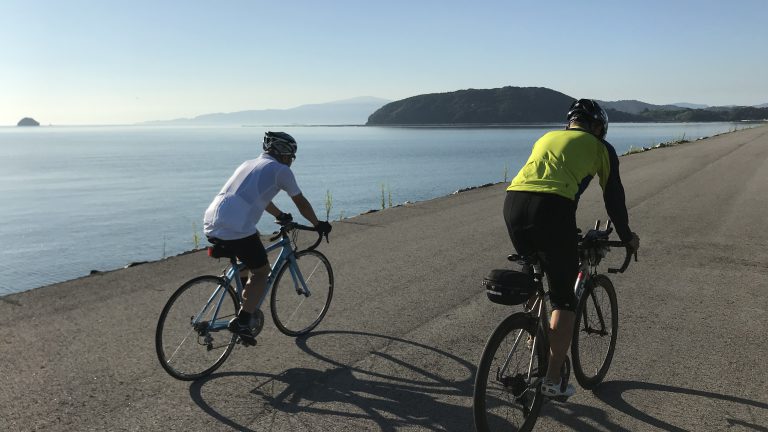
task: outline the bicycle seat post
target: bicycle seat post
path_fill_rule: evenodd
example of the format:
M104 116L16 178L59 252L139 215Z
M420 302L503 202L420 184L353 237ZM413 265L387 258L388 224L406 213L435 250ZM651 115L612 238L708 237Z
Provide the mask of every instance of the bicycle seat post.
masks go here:
M543 275L541 267L539 263L533 263L531 264L530 264L533 270L533 274L536 275Z

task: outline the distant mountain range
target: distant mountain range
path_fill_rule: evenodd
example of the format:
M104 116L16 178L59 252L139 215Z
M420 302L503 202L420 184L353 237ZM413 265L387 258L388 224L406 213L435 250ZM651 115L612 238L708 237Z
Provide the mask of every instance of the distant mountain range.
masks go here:
M492 89L470 89L451 92L419 95L393 102L385 99L373 97L361 97L325 103L304 105L288 109L268 109L206 114L190 118L145 122L150 125L214 125L279 126L302 125L422 125L556 123L564 122L564 115L574 98L568 95L543 87L508 87ZM612 122L724 121L768 119L768 103L752 107L719 107L681 102L675 104L657 105L635 100L599 101L606 110Z
M302 125L361 125L365 123L369 115L390 101L385 99L366 96L326 103L302 105L294 108L284 109L251 110L226 113L218 113L201 115L193 118L185 118L163 121L153 121L143 123L151 125L242 125L275 126Z
M764 104L751 106L747 107L735 105L719 106L713 106L701 104L683 103L685 102L665 105L656 105L635 100L624 100L612 102L602 101L597 101L604 107L631 114L641 114L647 111L674 111L678 112L684 109L693 110L703 110L724 112L746 108L768 108L768 103Z
M678 111L683 108L703 108L708 107L705 105L700 105L697 107L692 104L683 103L684 106L676 104L660 105L656 105L635 100L624 100L611 102L598 100L598 103L604 108L632 114L638 114L648 110L665 110Z
M682 102L677 102L679 103L674 103L670 105L681 107L683 108L698 109L702 109L710 107L708 106L710 105L701 104L697 104Z
M564 122L565 113L575 98L547 88L539 87L504 87L493 89L471 89L445 93L426 94L388 103L373 113L368 119L367 125L448 125L546 123ZM612 102L600 101L601 105L605 108L611 121L618 122L698 122L721 121L759 120L768 119L768 107L719 107L691 108L694 104L674 105L656 105L634 100Z

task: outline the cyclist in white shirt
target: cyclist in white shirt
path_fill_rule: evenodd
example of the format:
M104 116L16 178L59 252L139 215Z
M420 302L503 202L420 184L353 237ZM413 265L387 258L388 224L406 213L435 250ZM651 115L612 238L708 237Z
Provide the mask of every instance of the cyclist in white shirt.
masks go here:
M283 132L265 132L263 144L264 152L258 158L246 161L239 166L206 210L204 217L204 232L210 242L222 245L234 253L250 271L250 276L244 284L243 305L237 316L230 321L229 328L250 343L256 343L251 330L251 318L263 319L263 314L257 309L258 301L263 295L270 269L267 255L256 226L265 211L280 220L291 220L291 215L284 213L275 206L272 200L280 190L286 191L304 217L320 232L326 234L330 232L332 227L327 221L319 221L311 205L301 193L290 167L296 156L297 144L293 137Z

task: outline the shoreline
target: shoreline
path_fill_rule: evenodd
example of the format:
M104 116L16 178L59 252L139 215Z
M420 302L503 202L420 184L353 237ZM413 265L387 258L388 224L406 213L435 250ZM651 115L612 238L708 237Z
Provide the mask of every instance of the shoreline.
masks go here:
M0 295L0 300L3 300L11 296L51 286L118 271L147 264L160 262L198 252L205 250L206 246L201 248L184 251L177 254L153 260L130 262L121 267L104 270L93 269L87 274L81 276L31 288L16 292L11 292ZM331 220L330 223L342 223L358 217L391 209L429 202L435 200L483 188L492 187L509 181L500 181L465 187L457 190L448 194L417 201L403 201L405 202L381 209L370 209L339 220ZM691 140L684 139L665 142L657 143L649 147L640 147L633 150L632 148L618 157L623 157L638 153L641 153L653 150L674 147L686 144L692 144L701 141L757 127L764 127L768 125L768 121L756 121L748 123L759 123L759 125L741 129L736 129L705 137L701 137ZM705 122L687 122L690 123L707 123Z
M630 146L630 149L626 152L618 156L619 157L648 151L663 148L671 147L713 138L737 132L745 129L736 128L732 130L708 136L701 137L691 140L685 139L685 133L681 139L663 142L654 144L648 147L638 147ZM748 121L751 123L759 123L762 124L754 127L758 127L768 125L768 120L762 121ZM751 129L751 127L746 129Z
M525 123L469 123L405 124L369 124L365 123L357 124L352 123L336 124L214 124L151 124L137 123L115 124L43 124L33 127L42 129L53 128L91 128L126 127L156 127L160 128L175 127L204 127L208 128L227 127L260 128L268 127L297 128L337 127L341 128L350 127L354 128L363 127L406 128L442 128L446 129L457 128L515 128L538 127L557 125L563 125L563 122L527 122ZM612 122L613 125L622 125L673 124L705 124L724 123L745 124L764 123L768 124L768 119L761 120L707 121L658 121L636 122ZM19 125L0 125L1 129L17 129Z

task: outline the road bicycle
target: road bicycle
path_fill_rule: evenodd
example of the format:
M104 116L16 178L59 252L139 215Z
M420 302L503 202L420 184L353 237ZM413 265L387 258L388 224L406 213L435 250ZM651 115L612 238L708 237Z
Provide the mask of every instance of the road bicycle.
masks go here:
M229 265L220 276L209 275L193 278L179 287L170 298L161 312L157 325L155 341L158 359L167 373L180 380L195 380L208 375L221 366L228 357L237 343L248 345L256 342L245 340L228 330L228 323L236 314L242 303L243 282L239 273L246 268L233 254L219 243L208 248L208 255L214 258L229 258ZM300 252L296 246L297 234L300 230L317 231L313 228L292 222L276 222L281 225L279 232L270 239L271 244L265 248L268 253L280 249L279 255L272 266L256 317L251 323L253 335L257 335L263 327L264 315L259 310L271 291L270 311L275 326L284 334L295 337L308 333L320 323L329 309L334 289L334 278L331 264L325 256L315 249L324 236L319 232L316 242Z
M546 375L549 356L549 316L546 305L550 292L544 289L544 274L537 258L511 255L507 259L520 263L523 271L505 270L494 270L484 281L489 299L500 304L525 304L523 312L513 313L499 324L487 341L477 369L473 399L473 410L475 425L478 431L530 431L534 426L545 397L540 390L541 379ZM586 389L592 389L600 383L607 373L614 354L618 328L618 308L614 286L608 277L599 273L597 267L612 247L625 247L627 252L622 266L617 269L609 268L607 273L623 273L629 265L633 252L624 242L607 240L613 229L609 220L604 230L599 230L600 221L596 221L595 228L582 235L578 230L579 271L574 288L577 299L576 318L571 349L573 372L579 384ZM565 391L571 371L571 362L567 356L561 370L561 386ZM562 402L566 398L555 398Z

